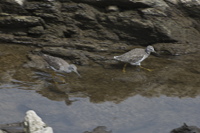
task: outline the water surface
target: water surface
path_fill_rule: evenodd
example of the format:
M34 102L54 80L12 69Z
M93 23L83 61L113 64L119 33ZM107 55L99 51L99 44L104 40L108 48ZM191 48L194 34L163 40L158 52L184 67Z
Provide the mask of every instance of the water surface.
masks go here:
M22 67L28 60L26 56L33 48L28 46L5 44L0 44L0 104L0 124L22 121L27 110L34 110L43 120L46 124L53 127L55 133L81 133L85 131L91 131L98 126L106 126L108 131L111 130L115 133L147 133L153 133L157 132L164 133L168 133L174 128L180 127L184 122L190 125L200 125L199 117L200 111L199 93L200 77L199 61L200 53L180 56L157 57L151 56L142 63L143 66L152 70L152 72L142 70L138 71L136 67L128 65L126 69L126 74L121 73L123 65L112 66L106 69L99 67L94 67L78 66L78 70L83 78L79 78L74 72L63 76L68 84L64 84L60 82L56 85L51 76L52 70L48 69L30 68Z

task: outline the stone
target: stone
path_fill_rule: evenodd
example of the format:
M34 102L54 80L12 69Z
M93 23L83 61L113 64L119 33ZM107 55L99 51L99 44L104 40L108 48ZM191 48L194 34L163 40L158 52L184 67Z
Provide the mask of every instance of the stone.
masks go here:
M7 27L12 28L27 27L34 26L38 26L42 24L41 21L42 21L41 18L32 16L8 16L4 17L1 17L0 20L0 27L4 27L3 28Z
M31 34L40 34L38 35L43 34L44 30L43 26L35 26L37 27L33 27L29 28L28 33Z
M183 10L185 10L187 14L193 17L200 17L200 1L198 0L180 0L179 5L181 5Z
M116 6L108 6L106 9L107 12L115 12L119 11L119 8Z
M42 120L33 110L30 110L26 112L26 115L24 119L24 129L26 133L53 133L53 129L50 127L46 127L46 125Z
M15 0L18 4L22 6L25 0Z
M158 54L163 55L175 55L173 56L182 55L195 53L199 51L198 48L199 50L200 46L196 45L192 46L183 44L167 43L158 43L153 45L156 50Z
M85 133L112 133L112 130L108 131L106 131L106 128L108 127L103 126L99 126L94 129L92 129L94 130L90 132L88 131L83 132Z
M200 129L198 127L194 126L189 126L184 123L183 126L180 127L172 130L170 133L200 133Z

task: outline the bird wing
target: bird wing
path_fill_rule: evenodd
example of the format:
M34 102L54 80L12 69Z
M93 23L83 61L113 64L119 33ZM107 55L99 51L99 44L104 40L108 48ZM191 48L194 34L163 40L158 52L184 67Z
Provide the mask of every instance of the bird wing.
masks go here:
M145 49L141 49L137 48L135 49L134 49L120 56L119 55L119 60L125 62L131 63L132 62L137 62L143 59L144 55L143 56L144 50Z
M60 69L62 65L62 62L66 62L64 60L59 58L47 55L43 54L43 57L48 64L52 67L57 70L61 70Z

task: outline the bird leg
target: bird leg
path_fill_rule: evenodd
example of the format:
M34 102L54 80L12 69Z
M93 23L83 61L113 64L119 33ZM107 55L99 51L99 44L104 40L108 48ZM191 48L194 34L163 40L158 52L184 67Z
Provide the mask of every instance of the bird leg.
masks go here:
M58 82L56 82L54 76L55 78L55 75L60 78L63 83L66 83L66 81L64 80L65 79L60 76L56 74L55 73L53 70L52 77L56 85Z
M125 67L126 67L128 63L126 63L123 68L123 72L125 75Z
M140 68L150 71L149 72L153 71L152 70L145 68L140 65L139 64Z

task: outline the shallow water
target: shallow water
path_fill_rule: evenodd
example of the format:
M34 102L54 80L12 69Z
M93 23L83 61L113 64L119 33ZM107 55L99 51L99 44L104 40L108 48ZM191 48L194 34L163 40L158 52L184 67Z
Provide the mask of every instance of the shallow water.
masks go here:
M78 70L83 78L79 78L75 73L71 73L64 76L65 80L68 84L54 83L51 77L52 70L46 69L38 69L21 67L27 60L26 56L33 47L25 46L6 44L0 44L0 82L1 80L0 89L0 124L22 121L27 110L34 110L42 118L45 123L53 128L55 132L60 133L66 132L81 133L85 131L91 131L98 126L106 126L108 131L111 130L115 133L131 133L135 132L140 133L153 133L157 132L164 133L168 133L174 128L180 127L184 122L190 125L199 125L199 118L200 112L199 99L200 71L199 66L200 62L199 60L200 54L193 54L173 57L151 56L142 63L143 67L151 68L152 72L144 70L137 71L137 67L128 65L126 69L126 74L122 73L123 64L112 66L106 69L99 67L90 67L78 66Z

